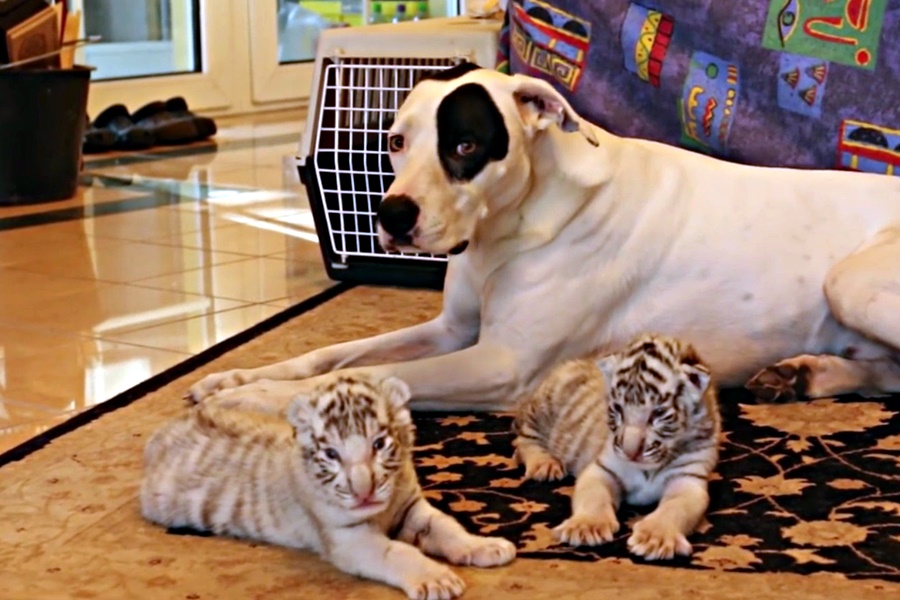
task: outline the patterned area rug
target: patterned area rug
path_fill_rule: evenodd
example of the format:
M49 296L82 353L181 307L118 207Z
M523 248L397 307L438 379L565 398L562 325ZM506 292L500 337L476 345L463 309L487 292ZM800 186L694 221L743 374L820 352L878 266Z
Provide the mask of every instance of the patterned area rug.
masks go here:
M695 600L758 600L762 598L878 600L899 597L900 423L896 401L830 401L781 407L737 407L740 397L725 394L728 431L720 480L714 483L710 527L693 539L697 552L693 560L648 566L627 557L622 540L594 552L555 547L548 531L567 515L571 479L556 485L520 482L521 472L512 464L508 415L419 415L419 472L428 494L472 529L508 536L519 544L521 555L511 565L498 569L459 568L469 587L463 600L593 600L600 598L643 600L685 596ZM440 294L424 291L359 288L317 299L316 308L300 306L98 406L23 448L0 456L0 523L1 600L142 599L339 598L346 600L397 600L403 596L394 589L339 573L309 553L228 538L171 535L141 519L137 499L145 440L161 425L182 411L181 395L190 384L209 372L267 364L334 343L380 333L426 320L440 309Z
M729 390L722 394L724 429L721 463L710 488L711 506L699 533L692 537L695 556L670 562L666 566L758 572L839 573L852 578L875 578L900 581L900 414L897 400L827 399L792 405L740 405L744 391ZM625 542L638 513L625 506L619 516L623 526L614 542L598 548L575 548L556 544L550 530L568 516L574 478L555 483L523 482L523 472L512 459L511 414L467 415L418 416L418 472L429 497L442 508L458 515L468 528L517 540L522 557L585 560L629 556Z

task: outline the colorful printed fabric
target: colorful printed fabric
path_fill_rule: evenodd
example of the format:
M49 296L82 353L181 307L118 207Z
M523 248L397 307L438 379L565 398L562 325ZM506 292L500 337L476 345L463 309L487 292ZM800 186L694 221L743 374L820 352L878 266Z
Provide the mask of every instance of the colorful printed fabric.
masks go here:
M900 0L775 0L737 3L708 0L591 0L512 0L507 7L497 68L540 77L553 83L584 117L618 135L645 138L690 148L734 161L771 166L850 169L900 176Z

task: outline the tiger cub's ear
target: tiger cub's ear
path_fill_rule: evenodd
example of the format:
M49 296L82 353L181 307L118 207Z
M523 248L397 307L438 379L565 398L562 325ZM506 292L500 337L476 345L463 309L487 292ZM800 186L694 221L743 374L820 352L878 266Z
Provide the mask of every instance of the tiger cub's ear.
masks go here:
M395 410L405 408L411 396L410 390L407 384L399 378L391 376L385 379L380 384L383 391L386 395L389 402Z
M703 394L707 389L711 380L711 376L708 368L703 365L697 365L691 366L683 365L682 370L686 375L691 384L695 387L700 394Z
M608 387L612 380L618 367L619 361L619 356L616 352L611 354L604 355L595 359L595 364L602 374L606 384Z
M399 426L412 426L412 416L408 407L408 402L411 396L410 390L407 384L397 377L388 377L380 382L380 386L382 391L386 397L388 405L389 420Z
M693 347L689 345L683 350L681 358L680 365L682 373L684 373L691 385L696 389L699 398L706 392L711 380L711 375L708 367L702 363L697 353Z
M316 411L316 399L304 394L301 394L294 397L291 401L286 411L286 418L296 430L302 431L310 428L312 418Z

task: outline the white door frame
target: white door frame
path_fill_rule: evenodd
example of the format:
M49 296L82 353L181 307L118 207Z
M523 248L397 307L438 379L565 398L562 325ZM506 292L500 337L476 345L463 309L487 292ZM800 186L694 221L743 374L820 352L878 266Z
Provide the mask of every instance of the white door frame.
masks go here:
M277 4L275 0L250 0L249 5L248 24L252 87L252 101L256 104L265 104L288 101L308 100L313 80L314 70L314 61L284 64L279 64L279 52Z

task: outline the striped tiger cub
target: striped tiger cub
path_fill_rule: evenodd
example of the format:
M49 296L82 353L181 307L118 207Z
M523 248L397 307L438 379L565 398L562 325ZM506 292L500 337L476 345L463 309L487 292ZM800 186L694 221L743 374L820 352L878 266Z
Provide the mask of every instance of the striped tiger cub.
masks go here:
M630 552L649 560L666 559L693 553L687 538L701 521L708 505L708 478L717 465L720 421L716 390L708 369L691 346L669 336L645 334L637 337L622 351L597 358L569 361L556 368L519 409L515 425L517 458L525 465L526 477L537 479L557 479L569 472L576 475L571 517L552 531L559 541L573 545L598 545L612 540L620 526L615 514L622 501L635 505L659 504L656 509L636 524L627 542Z
M277 416L222 408L210 403L199 404L155 432L145 448L145 474L140 492L143 517L166 527L186 527L314 551L342 571L379 581L403 590L411 599L430 600L454 598L462 594L466 584L449 567L426 556L442 557L453 564L487 567L505 564L515 559L515 545L504 539L471 535L453 518L439 511L424 498L413 465L414 427L406 404L410 396L407 385L394 377L378 382L356 377L337 377L307 395L292 399L284 419Z

